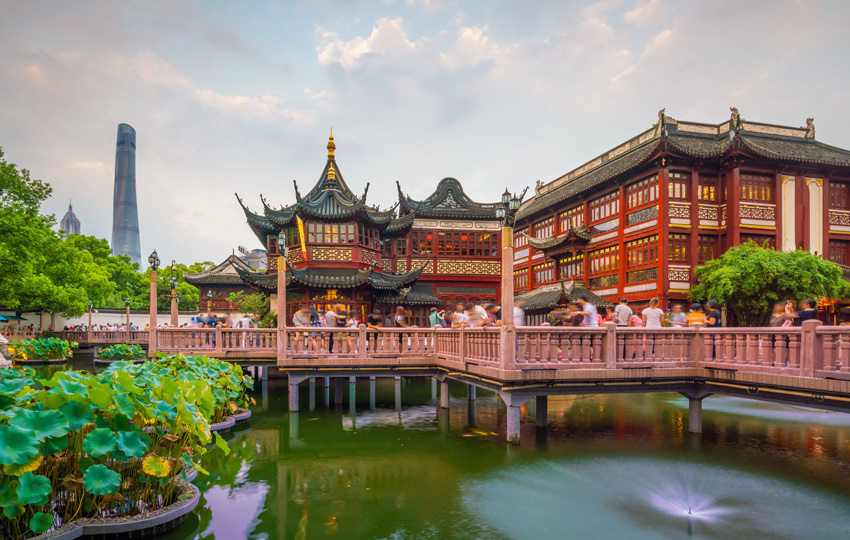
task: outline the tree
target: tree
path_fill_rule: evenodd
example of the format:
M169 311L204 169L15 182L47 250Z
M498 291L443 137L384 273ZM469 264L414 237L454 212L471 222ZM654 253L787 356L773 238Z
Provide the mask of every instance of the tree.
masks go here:
M242 313L251 315L254 320L259 320L269 313L270 307L269 297L262 293L252 293L246 294L243 290L229 294L228 301L235 304Z
M695 274L700 283L690 290L690 297L697 301L715 299L730 310L742 326L766 326L773 306L777 302L810 298L819 299L842 299L850 296L850 284L842 278L843 271L839 266L803 250L788 252L778 251L763 247L751 241L730 249L721 256L696 269Z

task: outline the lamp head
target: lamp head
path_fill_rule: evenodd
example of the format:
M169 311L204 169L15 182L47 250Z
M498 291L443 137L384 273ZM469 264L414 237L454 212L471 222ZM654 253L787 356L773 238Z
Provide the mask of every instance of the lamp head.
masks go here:
M506 191L502 194L501 201L503 205L508 205L510 201L511 197L511 196L510 192L506 189Z
M287 243L286 234L284 230L279 231L278 239L278 243L279 253L283 253L287 246Z
M125 299L125 303L127 307L130 307L131 303L131 299L129 297Z
M160 260L156 251L157 250L154 250L149 257L148 260L152 270L156 271L159 267L160 263Z
M511 199L509 205L511 211L516 212L519 208L521 203L520 198L514 195Z
M87 306L89 310L90 311L91 311L93 307L93 303L90 301L88 301Z
M210 299L212 298L213 294L211 290L208 290L206 296Z
M506 216L506 211L504 207L498 207L496 210L496 216L499 220L503 220Z

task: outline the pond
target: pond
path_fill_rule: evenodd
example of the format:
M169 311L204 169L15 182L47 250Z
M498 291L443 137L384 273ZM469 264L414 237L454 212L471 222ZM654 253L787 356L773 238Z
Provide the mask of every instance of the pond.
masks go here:
M727 397L710 397L704 402L703 435L687 433L687 400L675 394L625 394L550 397L547 430L535 428L533 402L523 408L522 445L513 448L505 443L505 407L496 395L480 390L471 405L463 384L451 383L451 409L439 412L429 379L404 378L401 382L401 410L396 410L393 378L376 380L372 410L369 378L357 379L353 411L346 378L343 406L325 406L325 393L317 383L315 411L309 411L307 391L301 391L300 413L288 412L286 379L274 379L256 384L250 426L227 437L233 452L226 459L218 449L204 457L210 476L195 480L203 493L201 502L188 523L161 538L171 540L216 539L534 539L799 538L814 532L819 539L850 538L850 416ZM74 361L75 369L91 369L90 360L82 358Z

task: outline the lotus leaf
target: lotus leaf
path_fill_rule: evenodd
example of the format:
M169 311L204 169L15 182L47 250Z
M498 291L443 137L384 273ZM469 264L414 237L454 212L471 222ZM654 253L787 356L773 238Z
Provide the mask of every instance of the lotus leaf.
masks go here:
M170 471L170 465L167 460L159 456L152 454L150 454L142 460L142 468L144 472L150 475L158 477L166 477Z
M83 384L77 381L62 378L57 380L57 385L65 394L72 395L76 394L81 395L86 395L87 387Z
M115 450L117 445L117 436L110 428L98 428L91 431L85 438L83 443L83 447L86 452L93 457L98 457L109 453Z
M48 455L56 453L61 451L68 447L69 442L67 434L60 437L56 437L45 440L42 451L43 455Z
M91 422L92 418L92 408L87 404L74 401L69 401L58 408L65 416L68 422L70 431L80 430L85 425Z
M73 491L83 486L83 479L82 475L78 473L77 475L66 475L62 481L62 485L69 491Z
M26 464L13 464L4 466L3 471L6 474L12 476L19 476L27 472L32 472L37 470L42 463L44 458L40 453Z
M35 475L31 472L27 472L19 477L20 484L17 489L18 499L18 503L26 505L29 504L42 505L47 502L47 497L51 491L50 481L47 477L39 475Z
M4 506L3 513L7 518L12 519L24 513L24 507L19 504L10 504L12 505Z
M24 378L18 379L8 378L0 379L0 394L9 395L14 395L26 387L31 382Z
M4 465L19 464L23 464L27 463L39 453L39 443L33 436L30 430L15 426L0 425L0 463Z
M124 415L131 416L135 413L135 407L130 399L126 394L122 393L116 393L114 397L115 404L117 405L119 409Z
M94 417L94 426L97 428L111 428L110 421L106 417L102 415L96 414Z
M88 468L85 473L83 479L84 485L86 490L94 495L106 495L117 492L121 482L121 475L103 465L98 464Z
M56 410L41 411L30 409L23 409L16 416L9 421L10 425L24 428L30 430L31 436L42 443L46 438L59 437L66 434L69 427L68 422L62 413Z
M222 436L215 432L215 443L218 448L222 450L225 456L230 455L230 448L227 443Z
M149 440L147 436L141 433L129 431L118 432L118 439L117 444L118 448L122 453L129 458L138 458L145 454L149 445Z
M109 389L103 388L97 388L93 387L88 389L88 397L94 405L103 410L107 409L112 405L113 401L112 393Z
M8 481L0 487L0 507L4 507L13 504L17 501L17 497L16 488L19 483L16 479L13 481Z
M31 519L29 523L30 530L38 534L46 532L53 526L54 518L52 514L46 514L38 511Z
M176 417L178 408L163 401L158 401L156 404L156 410L163 414L157 416L163 416L168 419L172 420Z

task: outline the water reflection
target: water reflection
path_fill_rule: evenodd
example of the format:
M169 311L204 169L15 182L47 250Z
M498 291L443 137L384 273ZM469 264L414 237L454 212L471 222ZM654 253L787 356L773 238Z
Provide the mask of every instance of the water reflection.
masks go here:
M451 383L451 409L439 409L430 379L401 379L397 386L394 378L341 380L340 408L331 404L330 387L317 377L313 404L307 382L302 385L302 411L289 415L285 378L258 384L253 395L257 401L248 431L226 436L233 451L226 457L216 449L203 458L210 475L195 480L205 495L192 520L165 537L170 540L252 538L369 539L652 538L685 538L690 518L693 537L722 537L718 531L739 531L746 538L788 538L801 532L817 533L819 538L849 538L847 508L850 497L850 422L837 420L839 415L795 410L793 422L778 408L728 398L710 397L704 403L704 434L696 437L687 433L687 409L678 395L643 394L549 397L547 430L535 428L535 400L523 406L522 446L505 446L505 408L497 395L479 389L471 403L464 385ZM761 518L787 512L800 524L781 532ZM603 531L599 524L621 527Z

